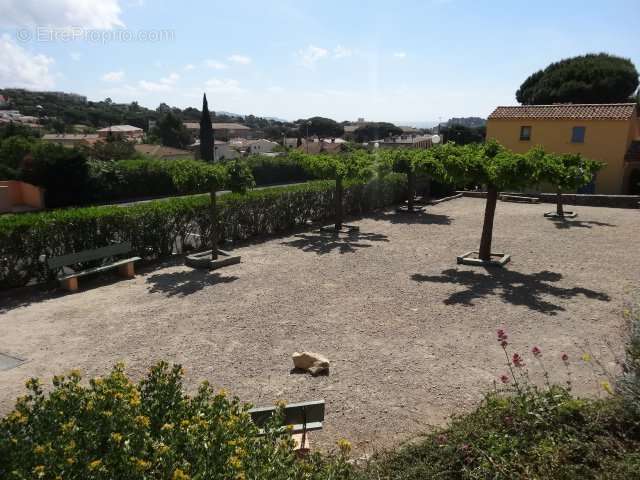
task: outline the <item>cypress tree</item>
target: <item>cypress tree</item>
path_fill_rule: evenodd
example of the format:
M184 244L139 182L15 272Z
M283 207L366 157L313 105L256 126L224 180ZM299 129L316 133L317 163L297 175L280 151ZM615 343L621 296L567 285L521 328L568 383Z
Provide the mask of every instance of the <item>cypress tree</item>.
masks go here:
M206 92L203 96L203 103L200 124L200 155L202 160L211 162L214 161L214 137L212 123L207 101Z

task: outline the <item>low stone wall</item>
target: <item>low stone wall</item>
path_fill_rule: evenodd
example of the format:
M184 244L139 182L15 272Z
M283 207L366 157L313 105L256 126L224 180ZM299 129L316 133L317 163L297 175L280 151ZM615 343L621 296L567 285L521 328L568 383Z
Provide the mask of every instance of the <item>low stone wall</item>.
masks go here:
M640 208L640 196L636 195L607 195L585 194L571 194L565 193L563 196L563 203L567 205L596 206L618 208ZM500 192L509 195L520 195L538 198L541 202L550 203L556 203L556 193L532 193ZM486 192L478 191L457 191L465 197L480 198L486 198Z

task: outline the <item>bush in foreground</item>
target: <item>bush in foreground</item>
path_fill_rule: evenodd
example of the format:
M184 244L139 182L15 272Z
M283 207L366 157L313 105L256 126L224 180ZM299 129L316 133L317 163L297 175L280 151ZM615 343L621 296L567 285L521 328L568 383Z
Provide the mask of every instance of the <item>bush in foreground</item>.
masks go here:
M350 467L346 462L348 447L344 446L335 456L326 459L316 455L298 461L289 436L277 434L278 421L277 417L264 436L260 436L247 411L249 407L221 391L216 394L205 381L192 398L183 392L181 367L160 363L151 369L146 378L135 385L125 374L122 365L117 366L108 376L93 379L83 386L79 372L71 372L68 376L54 377L52 393L44 394L38 379L27 381L29 393L18 400L15 410L0 421L0 478L8 480L33 478L52 479L169 479L173 480L200 479L318 479L349 478Z

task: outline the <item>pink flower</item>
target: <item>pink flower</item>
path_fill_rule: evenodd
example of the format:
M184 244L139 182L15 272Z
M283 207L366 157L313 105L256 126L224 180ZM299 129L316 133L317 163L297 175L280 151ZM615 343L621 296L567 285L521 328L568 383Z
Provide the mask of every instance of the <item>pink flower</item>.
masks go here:
M514 353L512 359L513 365L519 368L526 366L525 365L525 363L523 359L518 353Z
M541 357L542 355L542 353L539 347L535 346L532 349L532 354L537 358Z
M561 358L564 363L568 363L569 358L567 354L566 353L562 353Z
M500 381L504 384L508 384L510 381L509 377L505 374L502 374L500 377Z
M508 336L503 329L499 329L498 331L497 329L497 334L498 342L499 340L501 346L504 348L508 345L507 340Z
M436 443L440 445L445 445L447 442L447 436L444 434L438 434L436 437Z

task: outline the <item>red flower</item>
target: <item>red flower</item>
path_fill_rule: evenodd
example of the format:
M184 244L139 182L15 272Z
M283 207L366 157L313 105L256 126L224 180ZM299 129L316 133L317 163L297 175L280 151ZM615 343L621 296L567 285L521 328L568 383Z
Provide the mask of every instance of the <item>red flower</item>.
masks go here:
M508 345L507 340L508 336L503 329L499 329L498 331L497 329L497 334L498 340L503 348L507 346Z
M562 353L561 358L563 362L567 363L569 358L567 354L566 353Z
M525 363L523 359L518 353L514 353L512 359L513 365L520 368L525 366Z
M502 374L500 377L500 381L504 384L508 384L510 381L509 377L505 374Z
M532 349L532 354L537 358L542 356L542 353L539 347L535 346Z

